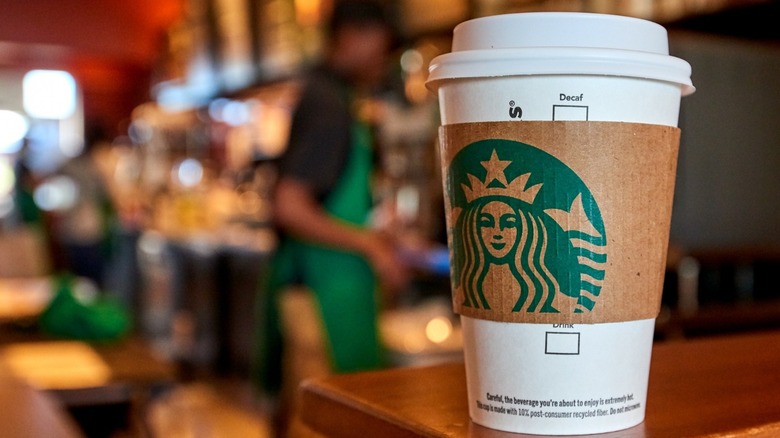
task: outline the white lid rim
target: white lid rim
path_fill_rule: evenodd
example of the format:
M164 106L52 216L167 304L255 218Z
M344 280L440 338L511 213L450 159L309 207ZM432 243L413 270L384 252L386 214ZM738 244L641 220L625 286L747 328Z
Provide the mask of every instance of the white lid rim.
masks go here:
M624 50L593 48L536 48L473 50L454 52L438 56L430 63L427 84L429 88L435 89L438 83L444 80L515 76L572 74L583 75L620 76L656 80L680 84L682 95L692 94L695 90L691 81L691 67L686 61L672 56Z
M568 47L571 43L580 48L598 48L620 49L668 55L668 44L666 28L659 24L642 18L619 15L584 12L525 12L504 14L474 18L461 23L456 26L453 33L453 52L473 50L532 47L540 42L543 47ZM519 39L511 36L520 31Z

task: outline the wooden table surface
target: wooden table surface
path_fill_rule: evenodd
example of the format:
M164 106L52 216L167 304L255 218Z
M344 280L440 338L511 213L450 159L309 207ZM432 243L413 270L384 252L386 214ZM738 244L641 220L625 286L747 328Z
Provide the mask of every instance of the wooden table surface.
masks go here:
M607 434L588 436L642 438L653 437L722 437L749 436L755 438L780 437L780 331L660 343L654 345L645 422L631 429ZM468 418L464 368L461 363L423 368L394 369L375 372L333 376L307 382L302 387L301 419L306 428L323 436L346 438L370 436L374 438L443 437L510 438L524 436L491 430L474 424Z

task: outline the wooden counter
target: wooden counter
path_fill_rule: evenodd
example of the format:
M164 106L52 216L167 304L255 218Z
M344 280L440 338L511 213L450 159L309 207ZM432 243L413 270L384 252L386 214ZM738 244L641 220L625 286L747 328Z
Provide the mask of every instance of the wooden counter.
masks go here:
M722 437L749 436L755 438L780 437L780 331L663 343L654 345L645 422L634 428L609 434L588 436L645 438L650 437ZM369 436L373 438L440 437L511 438L523 435L494 431L474 424L468 418L464 369L462 364L449 364L436 367L397 369L376 372L334 376L308 382L303 385L301 419L306 429L323 436L344 438Z
M4 368L0 366L0 436L7 438L33 438L40 437L63 438L75 438L83 436L78 427L59 404L45 393L36 390L14 376Z

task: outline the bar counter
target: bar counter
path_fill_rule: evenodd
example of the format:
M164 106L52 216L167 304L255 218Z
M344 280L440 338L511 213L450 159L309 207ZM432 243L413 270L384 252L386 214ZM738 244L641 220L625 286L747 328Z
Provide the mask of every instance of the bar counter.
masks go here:
M775 331L679 341L671 341L654 344L645 422L631 429L589 437L619 437L642 438L698 437L717 438L744 436L763 438L780 437L780 331ZM464 368L462 362L423 368L403 368L356 374L331 376L306 382L302 386L299 430L318 436L348 438L370 436L374 438L437 437L511 438L525 436L491 430L472 423L468 417Z

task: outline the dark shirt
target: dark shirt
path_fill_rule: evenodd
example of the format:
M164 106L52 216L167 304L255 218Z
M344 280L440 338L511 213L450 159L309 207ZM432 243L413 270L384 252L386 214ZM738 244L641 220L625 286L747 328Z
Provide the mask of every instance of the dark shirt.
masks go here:
M279 168L280 176L289 177L306 184L313 192L317 199L322 200L335 185L349 156L351 145L351 128L353 120L351 113L348 84L333 72L324 68L319 68L312 73L305 84L298 104L293 114L288 147L281 159Z

